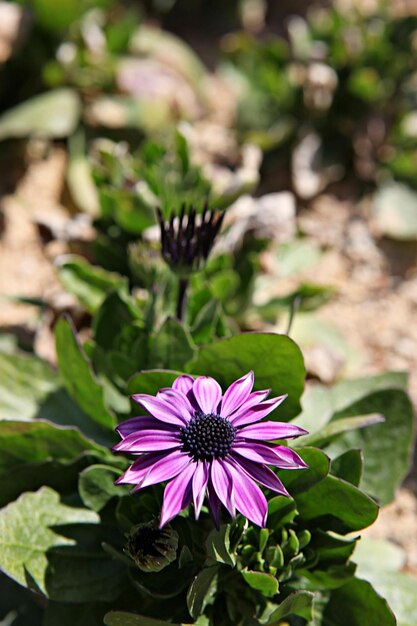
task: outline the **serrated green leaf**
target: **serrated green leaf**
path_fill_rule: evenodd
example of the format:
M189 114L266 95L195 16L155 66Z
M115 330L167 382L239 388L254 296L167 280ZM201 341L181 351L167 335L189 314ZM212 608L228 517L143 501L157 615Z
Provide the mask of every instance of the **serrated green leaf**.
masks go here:
M58 525L74 523L83 523L96 524L100 520L94 512L85 509L69 507L61 504L57 493L48 487L44 487L35 493L26 493L0 511L0 566L3 571L21 585L36 589L46 594L46 574L48 566L48 559L46 552L55 547L75 545L75 541L64 536L50 528Z
M58 363L63 380L68 392L78 403L83 410L98 424L104 428L114 429L116 425L115 417L105 404L103 387L96 380L89 363L78 342L68 320L61 318L55 326L55 332Z
M288 398L279 408L276 414L278 419L286 421L292 418L300 412L300 398L304 384L305 372L303 360L300 350L293 341L286 336L270 333L245 333L240 335L221 340L201 348L197 356L187 368L190 373L213 376L222 386L224 390L235 380L253 370L255 374L255 389L271 389L271 397L288 393Z

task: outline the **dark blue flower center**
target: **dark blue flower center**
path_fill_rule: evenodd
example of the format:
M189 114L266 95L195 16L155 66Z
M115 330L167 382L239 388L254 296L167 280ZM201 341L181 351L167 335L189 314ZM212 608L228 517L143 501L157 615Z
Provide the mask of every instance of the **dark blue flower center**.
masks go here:
M187 426L182 429L181 435L183 446L183 451L188 453L195 461L200 460L204 460L211 461L217 458L224 458L229 451L235 438L236 430L227 419L215 414L196 413L195 416L191 419Z

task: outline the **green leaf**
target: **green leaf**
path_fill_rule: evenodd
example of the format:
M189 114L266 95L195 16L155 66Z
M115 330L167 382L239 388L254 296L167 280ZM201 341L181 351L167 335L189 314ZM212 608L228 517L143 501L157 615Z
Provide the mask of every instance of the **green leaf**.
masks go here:
M288 398L279 408L276 414L278 419L286 421L292 418L300 412L300 398L304 385L305 371L301 352L294 342L286 336L270 333L246 333L218 341L207 346L202 347L194 360L188 365L187 370L192 373L212 376L222 385L224 390L235 380L253 370L255 374L255 389L271 389L271 397L288 393Z
M73 255L68 255L59 263L58 270L59 277L65 289L74 295L86 309L89 313L95 313L106 297L108 293L116 289L122 290L127 293L127 279L116 273L106 271L98 266L94 266L87 262L84 258Z
M375 571L376 575L383 572L393 572L400 571L404 566L406 562L406 553L401 547L394 543L385 539L378 539L370 537L363 537L357 543L354 554L354 559L358 566L357 571L358 577L366 579L372 582L372 575Z
M379 570L376 569L371 572L369 570L367 574L359 573L360 578L366 579L372 586L378 594L385 598L396 617L398 626L415 626L417 623L417 581L413 576L398 572ZM380 554L376 555L379 564L384 563Z
M105 444L111 444L110 440L104 436L102 429L82 411L62 386L62 382L58 374L45 362L33 355L15 353L13 354L0 354L0 419L24 420L41 419L48 420L56 424L64 426L76 426L87 436Z
M187 593L187 603L188 609L193 618L197 618L204 610L207 605L212 603L217 589L217 582L218 566L211 566L200 571L200 572L194 579Z
M0 566L3 571L21 585L46 593L46 574L48 566L48 559L46 552L54 547L74 545L74 540L68 538L51 529L52 526L73 523L96 523L100 520L94 512L84 509L69 507L61 504L57 493L48 487L44 487L35 493L26 493L0 511Z
M412 189L403 183L392 182L380 188L375 195L374 199L373 208L374 219L377 227L380 233L399 240L413 240L417 239L417 193Z
M193 358L196 348L189 332L183 324L174 318L168 318L151 340L150 357L151 366L156 368L161 367L169 369L183 369L188 362Z
M323 429L310 435L304 435L294 442L293 446L297 447L305 445L312 446L323 447L336 437L344 433L357 430L378 424L385 421L383 415L376 413L371 413L367 415L360 415L353 417L335 420L326 425Z
M266 626L276 624L280 622L284 618L291 615L296 615L308 620L312 620L312 615L314 594L306 591L298 591L291 594L282 602L278 606L270 604L259 619L260 623Z
M106 614L104 620L104 624L107 626L187 626L183 625L175 624L171 622L167 622L140 615L125 612L113 611Z
M58 362L63 379L68 392L78 403L83 410L98 424L105 428L114 429L116 421L114 416L107 407L104 400L104 390L96 380L89 363L80 346L68 320L62 317L55 326L55 333Z
M97 512L99 512L112 498L116 496L120 497L125 495L123 489L113 483L120 475L120 471L105 465L91 465L80 474L79 481L79 490L80 496L85 506Z
M28 463L38 463L47 460L57 460L70 461L88 452L93 452L98 455L110 456L109 451L84 437L77 429L61 427L42 420L31 422L5 420L0 422L0 471L5 471L16 465Z
M298 511L303 520L315 520L319 527L335 531L342 534L363 529L374 522L378 514L378 505L364 493L352 485L334 476L329 475L308 490L295 497Z
M191 333L194 341L198 344L203 344L208 343L215 338L215 332L218 321L221 314L221 310L219 302L215 300L211 300L205 304L198 313L192 326Z
M332 460L331 465L331 473L336 476L352 484L357 487L359 486L361 480L363 467L363 454L361 450L357 449L351 449Z
M108 603L95 603L91 602L82 604L58 602L49 601L46 609L44 615L42 626L75 626L102 626L104 616L108 608Z
M297 451L308 466L306 469L298 470L279 470L279 476L293 497L308 491L325 478L328 474L330 466L330 458L323 452L315 448L307 448L302 448Z
M270 574L262 572L246 570L242 570L241 573L247 584L252 588L260 592L265 596L272 596L278 593L278 581L275 577Z
M353 579L346 584L332 592L328 603L324 611L323 618L323 626L365 626L395 626L396 622L395 618L387 603L373 588L368 582L357 579Z
M78 123L81 112L81 104L78 94L74 90L67 88L61 88L31 98L4 113L0 118L0 140L17 137L38 136L50 138L64 138L73 133Z
M59 387L59 379L57 375L47 363L38 358L31 355L0 353L0 419L31 419L37 415L40 406L47 396Z
M412 456L413 411L411 402L406 393L399 389L391 389L370 394L335 415L332 419L332 423L347 416L377 412L384 415L385 421L370 428L345 433L333 441L329 448L330 456L336 456L347 450L354 448L362 449L364 457L364 465L363 476L361 485L363 489L378 499L381 504L386 504L392 501L396 490L409 470Z
M332 412L340 412L358 401L373 392L381 391L389 389L399 389L406 392L408 385L408 375L404 372L387 372L376 376L345 380L332 387L331 392Z
M133 299L122 291L109 293L106 297L93 320L93 335L96 342L102 349L107 351L111 349L116 339L126 327L134 323L142 325L142 316Z
M205 543L207 556L217 562L223 563L232 567L234 567L236 563L236 559L234 553L230 551L230 524L222 525L219 530L213 529L208 536Z
M145 370L133 376L128 383L128 393L131 394L144 393L155 396L160 389L167 387L171 387L176 378L182 374L178 371L163 370L163 369L158 370Z

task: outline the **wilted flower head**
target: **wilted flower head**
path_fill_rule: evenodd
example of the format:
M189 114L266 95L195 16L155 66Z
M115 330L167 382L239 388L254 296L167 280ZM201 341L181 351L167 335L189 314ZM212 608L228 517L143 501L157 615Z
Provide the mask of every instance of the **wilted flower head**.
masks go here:
M176 553L178 545L178 534L171 527L159 528L157 522L149 522L136 525L132 528L127 536L127 542L124 550L135 562L139 569L149 572L157 572L163 569L176 559Z
M171 213L170 218L166 221L160 209L157 212L161 233L162 255L167 264L173 269L187 273L199 269L202 262L206 260L223 221L224 213L214 210L209 210L207 202L200 217L193 206L186 213L185 204L182 205L179 215L174 212Z
M268 465L288 469L305 468L305 464L296 452L286 446L267 443L274 440L293 438L306 433L304 429L291 424L273 421L260 421L285 401L286 395L266 400L270 390L252 391L254 382L253 371L231 384L223 395L220 385L212 377L202 376L195 379L188 375L179 376L170 388L160 390L155 397L147 394L139 394L131 397L150 414L133 418L119 425L117 429L123 440L114 447L116 451L137 454L138 458L116 482L135 484L133 492L167 480L160 522L161 527L193 502L197 519L206 494L209 508L215 523L219 525L221 503L233 517L237 510L257 525L265 526L267 512L267 500L256 482L282 495L289 495L282 483Z

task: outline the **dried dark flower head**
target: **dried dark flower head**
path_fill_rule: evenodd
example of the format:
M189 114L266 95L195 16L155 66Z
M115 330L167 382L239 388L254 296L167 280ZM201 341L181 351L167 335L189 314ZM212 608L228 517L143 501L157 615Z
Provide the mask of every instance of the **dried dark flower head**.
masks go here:
M207 202L200 217L193 206L187 212L184 203L178 216L175 212L171 213L169 220L165 220L161 210L157 210L161 233L162 256L168 265L174 270L185 273L191 272L199 269L208 256L223 222L224 213L216 210L209 210Z
M169 526L160 529L157 522L141 523L133 527L127 536L128 540L124 548L124 552L130 556L140 570L148 572L157 572L163 569L176 559L176 555L178 544L178 534Z

